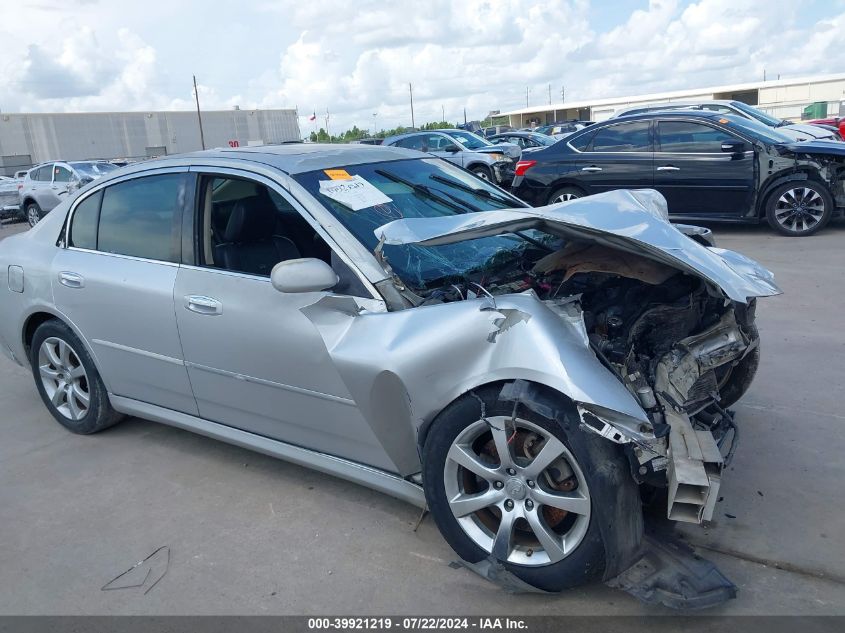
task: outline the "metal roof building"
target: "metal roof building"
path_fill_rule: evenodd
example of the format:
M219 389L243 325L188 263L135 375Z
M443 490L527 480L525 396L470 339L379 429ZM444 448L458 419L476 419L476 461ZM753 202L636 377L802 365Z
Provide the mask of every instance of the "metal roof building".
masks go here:
M784 79L648 94L599 99L591 99L530 107L501 113L496 120L507 116L509 125L519 128L528 126L532 122L542 124L574 119L599 121L607 119L619 108L640 104L693 100L737 100L757 107L779 118L799 120L804 107L817 102L827 102L828 115L840 115L840 104L845 100L845 74Z
M29 113L0 113L0 168L14 165L27 165L51 160L113 159L139 159L202 149L197 113L193 111L149 112ZM293 109L263 110L202 111L202 124L206 148L270 144L301 140L297 111Z

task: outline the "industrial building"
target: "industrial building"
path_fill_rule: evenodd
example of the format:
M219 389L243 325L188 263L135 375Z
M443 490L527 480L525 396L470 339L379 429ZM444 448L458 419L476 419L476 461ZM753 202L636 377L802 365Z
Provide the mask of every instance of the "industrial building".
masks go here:
M845 115L842 104L845 99L845 74L790 79L782 79L767 81L610 98L585 100L530 107L501 113L495 119L496 123L506 123L517 128L569 120L584 120L601 121L610 117L617 109L640 104L694 100L736 100L757 107L774 116L795 121L800 121L805 110L812 111L811 119Z
M47 113L0 113L0 174L8 175L18 169L49 160L124 159L135 160L202 149L199 120L196 111L142 112ZM301 140L297 111L293 109L263 110L242 110L237 108L225 111L203 111L201 119L205 148L281 143Z

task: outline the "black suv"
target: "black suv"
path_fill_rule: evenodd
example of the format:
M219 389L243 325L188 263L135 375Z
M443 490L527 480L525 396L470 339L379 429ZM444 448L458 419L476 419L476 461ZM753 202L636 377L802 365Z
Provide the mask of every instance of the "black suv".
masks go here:
M702 221L758 222L765 218L774 229L788 236L806 236L822 229L833 216L842 214L845 203L845 143L822 141L796 142L761 123L726 114L675 110L636 115L595 124L549 147L532 152L517 164L512 188L515 194L535 207L614 189L629 188L654 188L667 199L670 217L675 220Z

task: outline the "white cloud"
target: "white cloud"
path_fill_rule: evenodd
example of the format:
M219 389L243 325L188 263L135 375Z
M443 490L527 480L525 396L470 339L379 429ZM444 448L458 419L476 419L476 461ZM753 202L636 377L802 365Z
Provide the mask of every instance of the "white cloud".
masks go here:
M370 127L376 112L379 128L410 123L408 83L413 82L417 123L441 118L441 107L449 120L461 119L464 106L470 118L479 118L492 109L524 107L527 86L532 106L547 102L550 84L553 101L559 101L561 85L565 85L568 99L604 97L760 79L765 68L770 76L835 72L845 64L845 13L822 2L798 5L790 0L652 0L631 12L600 12L586 0L433 0L422 2L323 0L316 2L286 1L240 6L217 0L148 0L143 3L64 3L52 7L24 2L0 23L0 109L21 111L192 108L191 74L197 73L203 108L300 107L304 131L311 127L304 118L316 110L320 124L328 107L333 131L356 125ZM35 23L39 28L21 30L10 24Z

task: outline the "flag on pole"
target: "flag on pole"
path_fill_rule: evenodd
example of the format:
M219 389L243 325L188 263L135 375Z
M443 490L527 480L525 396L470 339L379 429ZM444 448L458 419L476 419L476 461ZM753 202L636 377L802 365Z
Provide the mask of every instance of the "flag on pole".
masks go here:
M316 119L316 112L314 112L309 118L308 120L311 121L315 121Z

